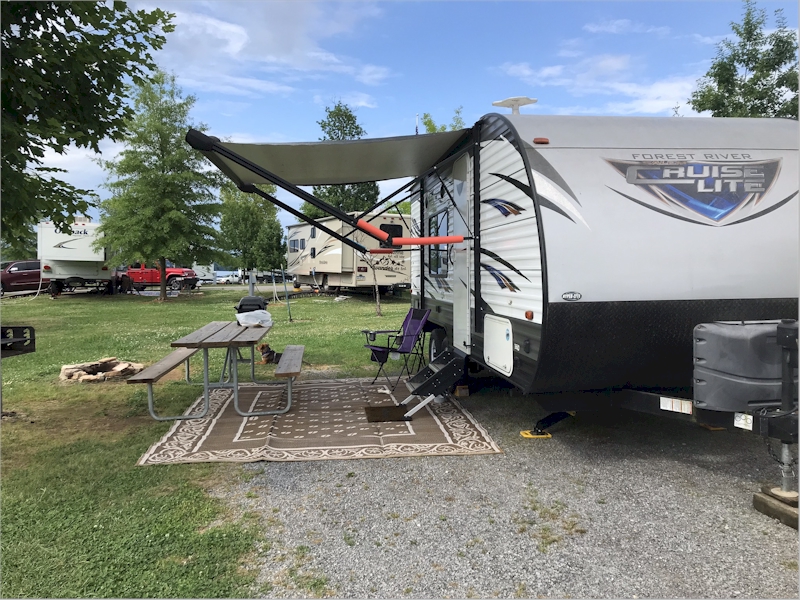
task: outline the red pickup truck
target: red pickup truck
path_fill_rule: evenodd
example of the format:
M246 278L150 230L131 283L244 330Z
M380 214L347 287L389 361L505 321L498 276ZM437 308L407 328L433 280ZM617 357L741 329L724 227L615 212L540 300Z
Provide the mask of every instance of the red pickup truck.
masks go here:
M141 289L147 286L153 286L160 285L160 268L156 265L147 265L138 263L128 266L125 273L129 277L134 288ZM197 285L198 280L194 271L188 268L174 267L166 267L167 285L171 290L178 290L184 287L188 287L193 290Z

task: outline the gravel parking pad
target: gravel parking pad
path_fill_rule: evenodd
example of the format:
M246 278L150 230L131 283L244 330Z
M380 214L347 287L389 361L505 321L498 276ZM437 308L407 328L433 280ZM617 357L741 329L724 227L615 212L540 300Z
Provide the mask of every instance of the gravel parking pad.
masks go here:
M553 427L550 440L529 440L518 435L547 413L529 399L503 391L482 391L461 401L503 450L505 454L471 457L429 457L286 463L253 463L242 466L247 480L214 492L240 511L258 515L269 543L258 558L260 571L257 595L265 597L462 598L468 597L761 598L798 597L798 532L752 509L752 497L762 483L779 483L781 474L761 438L745 432L709 431L694 424L626 411L603 414L584 412Z

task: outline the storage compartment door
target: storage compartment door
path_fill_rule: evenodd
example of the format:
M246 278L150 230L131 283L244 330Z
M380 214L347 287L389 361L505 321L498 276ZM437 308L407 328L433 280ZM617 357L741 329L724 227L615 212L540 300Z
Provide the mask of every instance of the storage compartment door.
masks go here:
M484 360L486 365L506 376L511 376L513 369L513 334L510 320L493 315L486 315L484 319Z

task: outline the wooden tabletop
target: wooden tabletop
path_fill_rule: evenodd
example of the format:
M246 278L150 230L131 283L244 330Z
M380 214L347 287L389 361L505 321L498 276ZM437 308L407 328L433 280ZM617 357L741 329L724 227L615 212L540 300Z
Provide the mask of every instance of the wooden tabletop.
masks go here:
M271 327L242 327L235 321L215 321L171 343L171 347L204 348L218 348L251 346L257 343L270 331Z

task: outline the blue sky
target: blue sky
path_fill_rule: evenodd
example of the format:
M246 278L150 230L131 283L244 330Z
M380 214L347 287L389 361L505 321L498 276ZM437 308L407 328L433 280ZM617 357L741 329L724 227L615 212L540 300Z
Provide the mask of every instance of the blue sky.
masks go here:
M431 2L189 1L131 2L133 8L161 8L176 13L176 30L156 57L159 67L175 74L184 94L197 97L192 119L208 125L210 134L240 142L314 141L322 135L317 122L326 116L324 109L339 99L352 107L369 138L414 134L416 116L429 111L436 122L449 124L458 106L468 127L488 112L510 112L492 105L493 101L520 95L538 98L538 103L521 109L524 114L559 114L671 116L676 105L683 116L697 116L685 102L716 55L716 44L731 33L730 22L741 20L742 1L603 1ZM105 175L87 152L74 150L66 156L49 155L49 163L70 170L64 179L107 195L100 187ZM768 27L774 27L773 11L781 7L790 27L798 28L798 2L761 0L757 5L768 11ZM111 158L122 147L107 142L101 146L104 158ZM396 189L398 181L380 184L384 194ZM280 211L284 225L296 219ZM291 196L279 192L279 197L297 206Z

